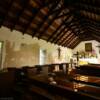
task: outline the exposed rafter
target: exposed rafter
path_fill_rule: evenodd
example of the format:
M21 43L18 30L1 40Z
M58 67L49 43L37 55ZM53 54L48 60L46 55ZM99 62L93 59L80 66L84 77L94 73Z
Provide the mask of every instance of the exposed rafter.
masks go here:
M74 33L72 33L60 44L64 46L74 35Z
M60 39L60 42L57 44L62 45L66 42L66 40L71 34L72 36L72 32L68 32L70 33L67 33L66 37L65 35L64 37L61 41ZM69 30L68 29L68 31L69 31Z
M70 46L73 50L81 41L82 40L76 40L78 41L74 41L76 42Z
M21 3L21 7L22 6L16 17L15 21L13 23L13 27L12 25L11 30L15 29L15 27L19 20L23 12L27 7L29 5L29 1L27 0L23 0L23 3Z
M5 20L5 19L7 16L10 9L13 4L13 0L9 0L11 1L6 5L6 10L4 14L2 15L0 15L0 28L1 26ZM2 6L1 4L0 6Z
M69 27L73 27L73 26L77 27L73 24L71 23L77 20L72 19L70 22L65 24L67 29L67 31L65 31L60 35L59 33L60 36L56 38L58 39L55 39L54 43L57 43L60 39L64 37L65 35L70 29Z
M66 46L70 47L73 43L74 44L75 41L78 40L78 37L75 36L70 39L72 41L66 42L69 44Z
M32 22L36 16L38 12L39 12L41 8L37 8L39 9L33 9L32 16L29 21L27 25L25 27L23 33L25 33L31 25L32 23Z
M64 26L67 20L69 20L70 16L71 18L71 13L70 13L65 20L65 21L61 22L63 23L61 24L60 25L55 31L55 32L54 31L50 37L49 37L47 41L51 41L49 40L54 37L55 33L58 33L57 32L61 27L64 23ZM70 23L69 21L68 25Z
M61 27L63 24L64 26L64 22L62 22L52 34L48 39L47 41L50 41L54 36Z
M100 42L100 0L56 0L12 0L1 0L0 3L0 26L5 26L11 29L12 30L14 29L19 31L23 33L23 34L26 33L32 36L32 37L36 37L40 39L43 39L49 42L53 43L67 47L73 48L78 45L81 41L85 41L89 40L94 39Z
M60 3L58 2L54 3L56 4L53 3L51 9L50 7L48 15L44 15L46 16L44 17L42 22L38 25L37 30L36 28L32 36L33 36L34 38L35 34L39 33L38 32L45 22L45 21L50 20L48 18L50 17L51 13L51 11L52 13L55 7L56 6ZM40 34L38 38L40 38L40 35L42 34ZM59 13L59 12L54 15L57 16L55 15Z

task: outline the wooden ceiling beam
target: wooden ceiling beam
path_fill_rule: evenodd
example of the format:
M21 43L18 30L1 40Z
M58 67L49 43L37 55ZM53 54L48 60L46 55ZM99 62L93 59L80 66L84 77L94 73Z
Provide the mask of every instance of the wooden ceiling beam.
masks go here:
M65 29L62 33L58 33L60 34L59 37L56 38L54 42L55 44L60 40L61 40L63 36L64 36L66 32L66 27ZM67 30L68 30L68 29L67 28Z
M94 1L90 0L91 1L84 0L86 1L82 0L78 0L80 1L76 4L80 3L78 4L89 5L97 7L100 7L99 3L100 5L100 1L98 0L92 0Z
M85 29L88 31L91 31L91 33L94 32L94 33L98 33L100 36L99 32L100 34L100 30L96 29L96 27L91 25L92 24L83 23L82 26L86 28ZM95 28L94 29L94 27L95 27ZM87 35L88 35L88 34L87 33Z
M73 49L73 44L74 46L77 42L77 40L76 40L68 46L66 47L71 48ZM77 45L80 43L79 41Z
M57 34L56 32L56 35L52 40L51 42L55 43L54 42L57 37L59 37L59 35L66 29L65 25ZM58 39L58 41L59 41L59 40Z
M48 29L51 24L52 24L55 19L56 21L57 16L57 14L53 20L48 22L48 26L46 26L42 32L40 33L39 37L40 39L42 35L43 37L43 32L45 34L47 30L44 30L47 29ZM66 14L71 15L72 15L72 14L74 11L73 10L71 11L68 13ZM61 11L59 11L58 15L59 15ZM63 6L62 7L63 9Z
M39 5L41 7L42 7L46 4L43 2L41 6L40 1L41 0L32 0Z
M53 10L50 14L52 15L60 11L62 11L66 9L66 7L65 9L63 5L62 7L60 7L56 9Z
M71 46L72 50L73 49L81 42L80 38L79 40L75 41L76 42L72 45Z
M66 38L63 42L63 43L60 44L64 46L66 42L67 43L74 35L74 33L72 33L69 35L70 36Z
M94 29L89 26L87 26L88 29L86 30L91 30L91 32L98 33L98 35L100 35L100 31Z
M92 34L94 33L91 34L93 38L99 42L100 42L100 36L99 36L96 34Z
M19 12L16 18L15 19L14 23L13 21L13 27L12 25L11 30L15 29L15 27L19 20L23 12L27 7L29 5L29 1L28 0L24 0L22 7L21 5L22 8Z
M75 42L78 38L79 37L75 37L75 36L69 40L72 40L67 42L68 43L67 47L69 47L75 43Z
M68 39L66 38L68 38L73 34L74 36L73 30L70 28L72 27L68 28L67 32L66 30L66 35L68 31L71 30L71 32L67 35L62 36L64 37L62 41L60 41L59 45L63 45Z
M57 15L59 15L59 13L56 13L56 14L52 19L47 21L48 23L48 25L44 27L43 31L42 31L38 37L39 38L40 38L45 34L48 29L52 24L56 18Z
M64 37L65 33L67 33L69 31L69 29L67 29L67 31L64 32L62 34L60 32L59 35L58 35L59 37L58 37L54 40L54 43L57 43L62 38ZM68 28L68 26L70 27L74 26L74 24L71 25L71 23L69 25L66 25L66 27L65 28ZM61 34L61 35L60 35Z
M65 19L65 21L63 21L60 25L52 34L48 39L47 41L51 41L49 40L52 39L60 28L61 28L62 25L65 25L65 22L67 20L69 19L71 15L67 15L69 16Z
M33 0L35 3L39 5L39 7L44 7L49 6L54 3L53 1L49 1L49 2L45 0L46 1L42 0ZM56 2L58 1L60 0L56 0Z
M83 18L82 19L82 16L80 21L84 23L89 23L94 25L98 27L100 27L100 23L89 19Z
M58 14L59 16L59 13L57 13L52 20L48 22L48 24L40 34L39 38L41 38L43 36L43 32L45 34L48 29L50 26L50 24L51 26L54 21L54 19L55 21ZM45 31L45 29L46 29L46 30Z
M67 21L66 26L66 28L68 28L67 31L65 31L62 35L61 33L61 37L60 35L57 39L56 38L54 43L57 43L59 40L60 39L64 37L65 33L66 33L71 29L69 28L67 27L72 27L75 26L76 28L75 23L76 22L78 21L73 19L75 18L73 18L70 22L69 24ZM72 25L72 23L73 23L73 24Z
M95 31L88 28L88 30L89 34L93 34L93 33L99 36L100 36L100 32Z
M64 22L62 22L52 34L47 40L48 41L49 41L54 37L58 30L60 30L60 29L64 24Z
M83 23L83 26L88 30L89 29L93 30L97 32L100 32L100 29L95 26L95 25L87 23ZM86 26L87 26L87 27L86 28Z
M65 31L58 37L57 38L54 42L55 44L64 37L64 36L68 30L67 28L67 31Z
M68 47L69 45L69 44L77 37L73 34L63 45L66 45L66 42Z
M77 28L78 26L74 27L70 27L70 31L71 29L73 33L77 36L79 36L80 33L80 29Z
M58 19L66 16L70 13L68 11L67 13L57 16L56 19Z
M33 15L30 19L29 22L25 27L23 33L25 33L28 29L32 23L32 22L40 10L44 8L45 7L49 7L50 3L49 4L45 4L45 5L39 7L35 12L35 14L33 11ZM38 29L33 29L36 31ZM33 34L33 38L34 36L36 34ZM37 0L35 0L37 2L38 4ZM50 11L50 13L51 13L51 12Z
M100 15L100 11L99 7L87 4L78 3L77 2L76 7L79 11L81 10L90 12L96 14Z
M78 20L78 19L82 19L82 18L79 13L76 13L74 14L75 17L78 21L77 21L79 25L78 26L79 31L77 31L76 35L78 35L81 38L81 35L83 35L83 32L82 31L84 31L84 33L86 33L85 27L82 26L83 23L82 22L81 20ZM81 32L82 32L82 33ZM81 33L81 34L80 33Z
M5 14L0 16L0 28L7 17L8 15L8 13L13 4L14 0L10 0L10 3L6 5L6 10Z
M80 14L80 18L83 19L89 20L97 23L100 23L100 21L95 19L91 17L87 14L88 15ZM91 13L91 15L92 15L92 14Z
M61 45L64 45L67 42L72 39L71 38L73 35L77 35L77 32L79 32L79 30L78 31L74 31L74 28L72 29L71 26L70 29L72 31L73 35L71 36L70 34L69 36L63 39L63 41L62 42ZM65 39L68 38L68 39ZM79 35L78 36L79 36ZM69 39L69 40L68 39Z
M64 36L65 37L61 40L60 41L58 44L61 45L63 45L68 37L69 37L74 33L71 32L69 33L65 33L68 35ZM69 28L68 30L70 30Z
M24 33L25 33L31 25L32 23L32 22L40 10L42 8L38 8L35 12L35 14L33 11L32 16L28 22L28 23L24 28L23 34Z
M51 14L52 10L53 11L55 7L56 6L60 3L58 2L54 3L56 4L52 4L51 8L49 9L49 13L46 15L45 16L43 19L43 20L34 31L35 32L31 35L34 37L38 32L39 34L39 31L42 27L44 24L48 19ZM40 38L41 36L41 32L40 35L37 37ZM56 16L58 13L55 14L55 15Z

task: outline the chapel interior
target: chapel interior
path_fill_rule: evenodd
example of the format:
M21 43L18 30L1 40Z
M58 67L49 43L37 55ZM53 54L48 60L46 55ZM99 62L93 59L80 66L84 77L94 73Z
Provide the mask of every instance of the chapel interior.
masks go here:
M0 0L0 100L82 100L80 99L87 100L100 100L100 0Z

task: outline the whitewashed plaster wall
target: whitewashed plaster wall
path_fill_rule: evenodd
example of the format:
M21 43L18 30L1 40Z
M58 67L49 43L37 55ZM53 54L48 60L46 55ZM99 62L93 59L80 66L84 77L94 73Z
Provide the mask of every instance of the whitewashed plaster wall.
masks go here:
M3 41L4 42L2 58L2 67L14 67L12 66L16 67L25 66L29 65L27 66L32 66L36 64L39 64L39 50L40 48L45 50L47 51L46 56L46 64L52 63L65 62L69 62L70 58L72 55L72 50L68 48L60 47L61 49L61 57L62 58L58 59L58 52L57 50L59 46L57 45L52 44L41 39L39 40L36 38L32 38L30 35L26 34L23 35L22 33L14 30L15 31L11 31L10 29L3 27L1 28L0 29L0 41ZM17 58L16 65L14 61L16 57ZM22 56L19 58L15 56L17 56L20 55ZM23 58L23 54L24 56L26 53L26 59L25 56Z
M100 57L99 48L96 46L100 45L100 43L94 40L90 40L92 41L86 41L82 42L78 45L76 45L78 46L74 48L73 53L74 55L78 50L78 52L81 51L85 51L85 43L92 43L92 49L96 52L98 61L99 64L100 62Z

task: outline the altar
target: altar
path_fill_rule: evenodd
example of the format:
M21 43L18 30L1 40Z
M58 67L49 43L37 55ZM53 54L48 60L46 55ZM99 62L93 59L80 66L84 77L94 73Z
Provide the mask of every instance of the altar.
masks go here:
M99 64L99 62L97 58L93 57L89 58L81 58L79 59L79 63L80 65L85 64L89 64L90 63L95 64Z

